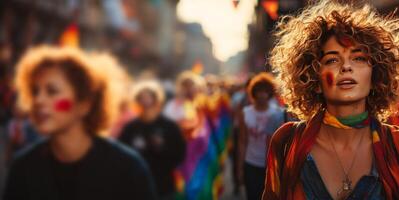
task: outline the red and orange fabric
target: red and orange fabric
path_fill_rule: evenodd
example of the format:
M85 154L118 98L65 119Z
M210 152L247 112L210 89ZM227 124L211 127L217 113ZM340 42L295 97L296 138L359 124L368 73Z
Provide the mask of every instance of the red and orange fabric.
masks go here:
M65 46L74 47L79 47L79 29L77 24L76 23L72 23L66 27L65 31L61 34L59 42L61 47L62 46L65 47Z
M314 144L324 117L324 112L321 112L307 122L291 122L287 123L277 130L273 137L268 153L267 162L267 167L265 185L263 200L291 200L306 199L300 178L300 172L307 156L311 150ZM380 123L377 119L371 117L371 122L370 126L373 140L373 148L377 169L384 187L386 198L390 200L399 199L399 157L397 156L399 152L399 127Z
M227 146L230 136L232 124L231 113L229 106L230 103L228 97L222 94L215 94L212 96L206 96L201 94L196 97L194 101L188 102L176 100L175 104L176 109L171 109L171 112L178 113L178 109L184 110L184 117L178 120L179 125L183 131L186 141L186 157L184 161L175 173L176 185L178 193L176 199L183 199L187 200L196 199L219 199L223 190L223 178L222 169L227 156Z

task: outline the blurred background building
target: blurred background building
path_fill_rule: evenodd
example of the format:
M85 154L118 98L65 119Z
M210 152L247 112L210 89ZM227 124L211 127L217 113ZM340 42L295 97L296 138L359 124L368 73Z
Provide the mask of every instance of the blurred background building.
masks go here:
M184 23L177 18L176 11L178 0L87 0L83 1L75 0L7 0L1 2L0 44L2 60L8 65L8 70L13 71L12 67L24 51L30 46L43 43L56 44L73 40L82 47L89 50L105 49L118 56L118 57L131 73L138 73L144 70L153 72L163 77L172 77L179 72L195 65L202 65L205 73L219 73L220 63L214 56L212 50L212 43L204 33L200 24L196 23Z
M30 46L43 43L55 44L73 40L82 47L89 50L105 49L116 55L131 73L135 74L145 71L150 71L162 77L172 78L179 72L185 69L195 68L203 73L246 74L250 72L268 71L271 67L266 65L266 54L274 43L270 32L274 26L278 16L294 12L306 5L307 0L256 0L253 10L253 20L248 26L248 48L223 61L215 57L213 44L200 23L183 22L178 16L177 11L179 0L51 0L3 0L0 4L0 59L2 65L6 65L9 72L13 71L13 65L25 50ZM399 4L399 0L371 0L382 12L390 12ZM221 1L231 1L231 5L237 8L243 4L241 0L217 0ZM202 13L207 14L205 9Z

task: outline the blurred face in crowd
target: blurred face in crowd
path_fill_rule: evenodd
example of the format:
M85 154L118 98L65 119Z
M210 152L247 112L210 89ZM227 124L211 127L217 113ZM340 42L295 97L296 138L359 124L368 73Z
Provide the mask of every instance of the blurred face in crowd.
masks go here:
M360 101L364 101L369 94L371 88L372 72L372 68L368 61L368 55L366 52L365 48L360 46L356 43L347 38L343 38L341 42L338 42L336 37L332 36L327 40L322 49L323 50L322 57L320 61L321 65L320 71L321 77L321 85L322 91L327 103L334 104L349 104Z
M89 105L87 102L80 102L76 100L74 88L66 78L62 70L55 66L46 68L38 69L34 75L32 83L33 83L31 91L32 93L32 105L31 114L32 120L38 132L44 135L52 135L52 134L64 131L72 126L83 122L84 116L88 113Z
M212 95L213 94L219 90L218 84L215 82L208 82L207 85L208 94Z
M194 99L194 97L195 97L197 93L197 89L195 83L194 84L193 80L187 79L182 82L182 92L184 97L190 99Z
M271 96L270 92L269 92L265 89L260 89L262 90L258 90L254 92L254 103L259 106L264 106L268 105L268 102L272 96Z
M142 90L138 95L136 101L137 99L137 102L143 110L144 111L150 110L151 109L157 107L157 103L156 96L153 91L147 90Z

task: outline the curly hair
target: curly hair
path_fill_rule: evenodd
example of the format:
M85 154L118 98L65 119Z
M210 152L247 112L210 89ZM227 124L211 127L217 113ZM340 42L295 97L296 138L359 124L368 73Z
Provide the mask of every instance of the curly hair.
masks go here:
M101 73L95 65L90 60L87 54L77 49L64 47L64 48L48 46L40 46L31 49L23 56L17 65L17 69L15 79L15 85L18 92L18 103L25 111L30 111L32 106L33 96L32 82L36 73L42 70L49 68L57 67L62 71L74 90L77 101L83 101L87 100L91 103L91 107L88 113L83 120L85 128L90 134L97 134L101 131L106 129L110 123L114 109L110 93L109 81L107 81L106 75Z
M136 102L137 101L139 97L143 92L148 91L152 94L155 100L156 104L160 106L164 104L165 98L165 94L164 90L159 82L160 81L154 80L143 80L145 81L137 82L133 88L133 98Z
M274 82L274 78L270 73L262 72L253 77L250 81L247 87L247 93L251 101L254 102L255 94L257 92L261 90L265 90L265 91L269 92L270 96L271 97L275 96L276 92L276 87Z
M397 90L398 86L399 42L399 20L394 17L394 13L386 16L379 15L376 10L367 4L341 3L337 1L321 0L309 6L296 15L288 15L281 18L278 23L275 31L276 41L275 47L271 50L269 61L274 71L278 73L277 78L280 82L282 96L288 105L288 110L304 120L308 119L321 109L325 108L325 98L316 92L321 80L319 72L322 45L333 35L338 38L343 37L349 38L367 49L370 58L369 63L372 67L372 91L367 98L367 108L370 113L382 120L386 119L392 112L392 108L398 96Z

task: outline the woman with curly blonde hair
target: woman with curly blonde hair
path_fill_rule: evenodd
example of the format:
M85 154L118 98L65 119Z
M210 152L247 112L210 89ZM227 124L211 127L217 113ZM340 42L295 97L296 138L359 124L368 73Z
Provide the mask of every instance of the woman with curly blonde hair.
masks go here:
M143 160L134 152L119 144L99 137L98 133L108 127L112 111L109 81L89 59L87 54L77 49L72 49L43 46L29 50L17 65L16 82L20 104L29 112L34 125L37 131L47 138L33 146L20 152L12 163L9 173L4 196L4 200L31 199L133 199L154 199L155 192L150 174Z
M288 109L300 118L301 122L287 123L278 129L273 137L268 151L266 177L263 199L399 199L399 137L398 128L382 123L391 112L398 95L399 33L399 20L391 15L382 17L371 6L323 0L307 7L297 15L283 17L276 28L277 43L271 53L270 63L278 75L282 85L282 95L288 105Z

